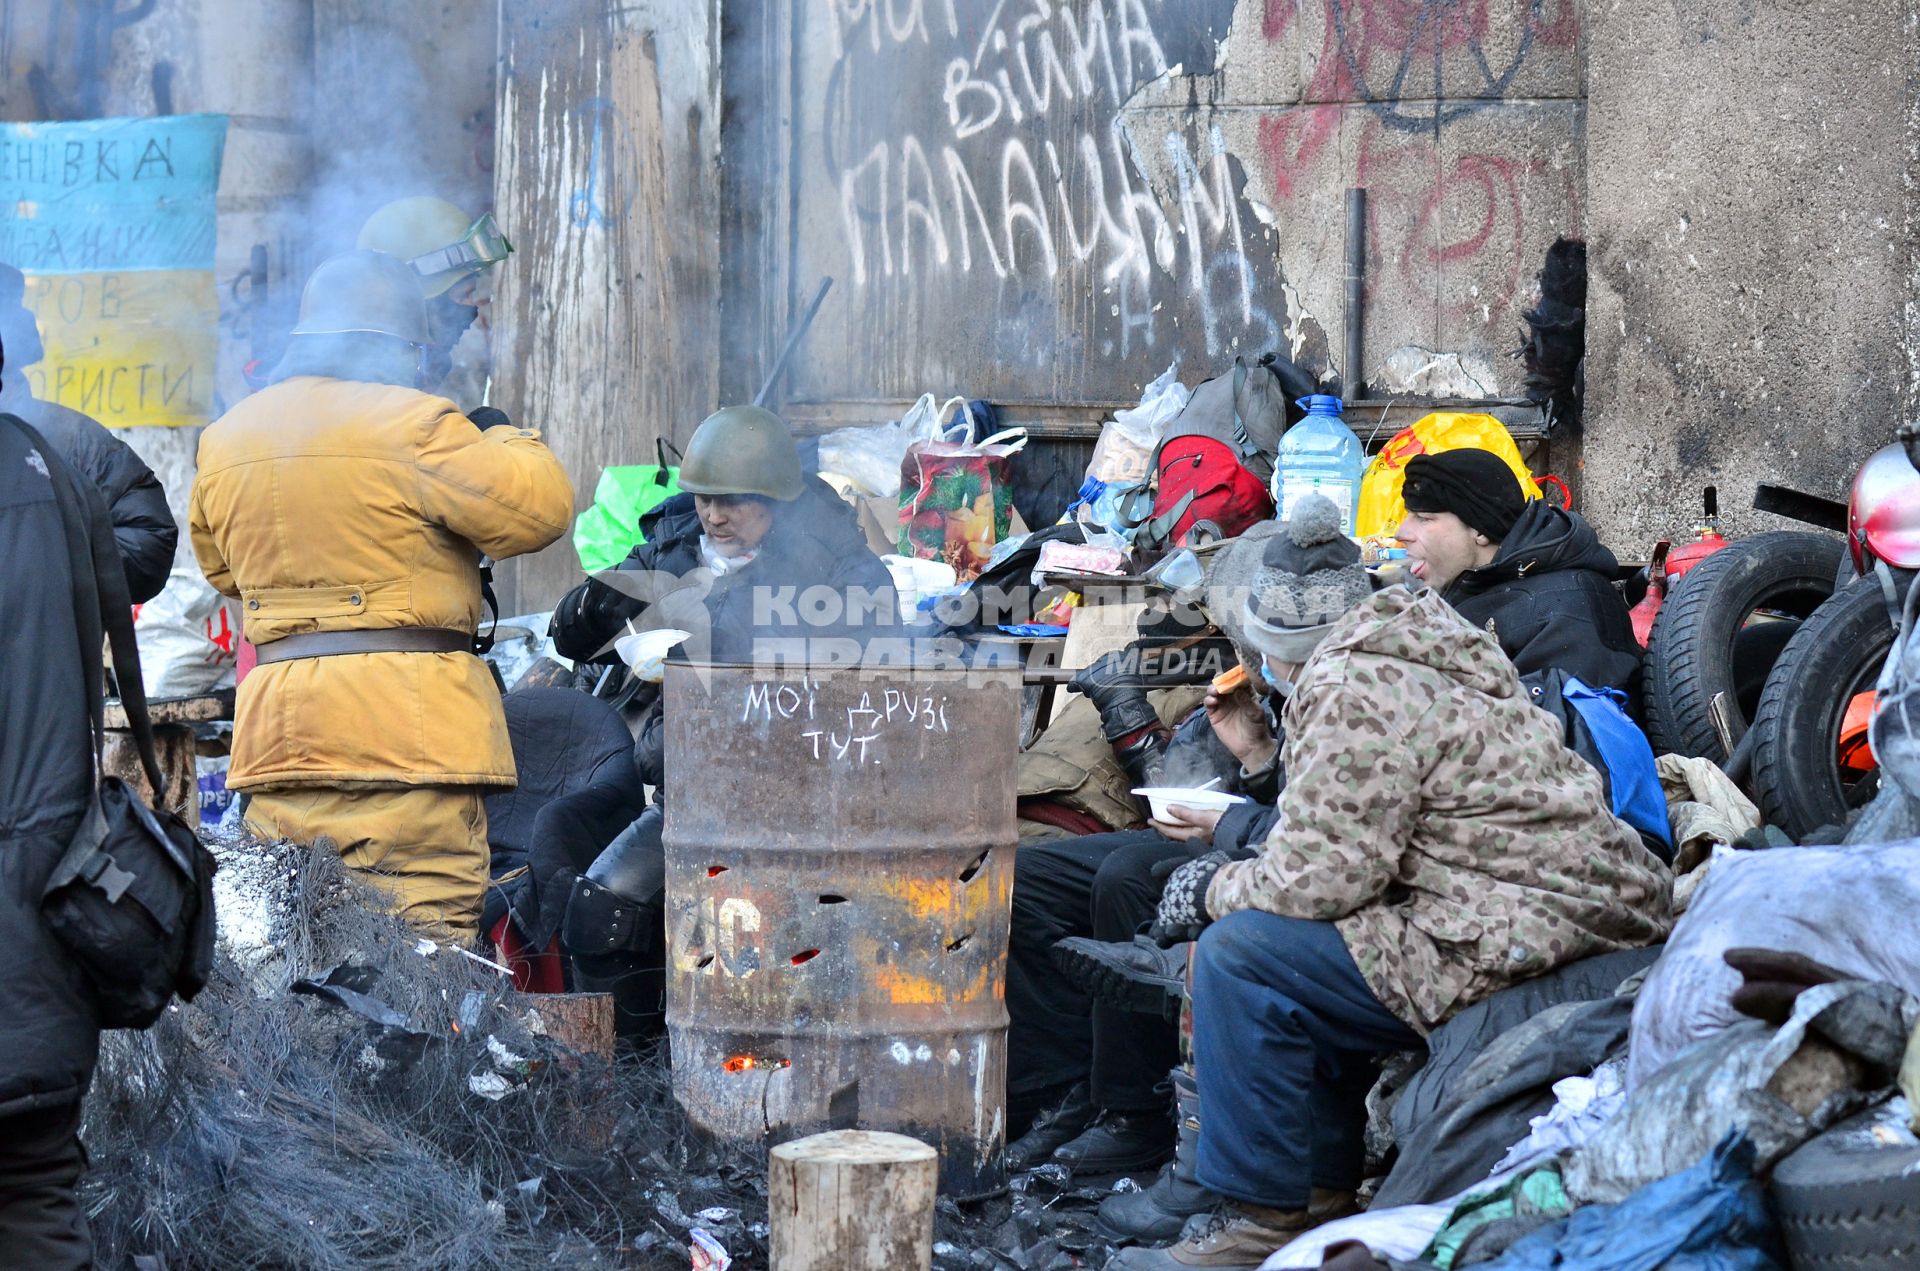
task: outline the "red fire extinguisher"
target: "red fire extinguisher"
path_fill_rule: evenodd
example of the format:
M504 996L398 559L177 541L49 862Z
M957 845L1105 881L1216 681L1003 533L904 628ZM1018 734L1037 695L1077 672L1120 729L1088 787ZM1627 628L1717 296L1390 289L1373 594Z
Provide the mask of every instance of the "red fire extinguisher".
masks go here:
M1636 641L1644 648L1648 645L1653 627L1666 595L1682 576L1709 556L1728 545L1728 541L1717 531L1717 486L1706 486L1703 492L1703 523L1696 528L1697 538L1673 548L1669 540L1661 540L1655 545L1648 568L1648 584L1645 596L1630 612Z

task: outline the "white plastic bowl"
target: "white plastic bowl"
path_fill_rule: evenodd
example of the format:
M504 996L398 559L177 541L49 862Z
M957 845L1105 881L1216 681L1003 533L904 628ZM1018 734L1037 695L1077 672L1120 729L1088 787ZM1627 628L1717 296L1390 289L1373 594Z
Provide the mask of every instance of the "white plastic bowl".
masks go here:
M660 682L663 677L665 659L671 649L689 638L691 633L681 630L668 628L623 635L615 640L615 654L629 666L636 678L650 682Z
M1236 804L1247 802L1245 797L1224 792L1219 790L1170 787L1143 787L1132 789L1131 794L1149 800L1152 819L1169 824L1178 824L1167 810L1170 806L1178 805L1200 810L1223 810Z

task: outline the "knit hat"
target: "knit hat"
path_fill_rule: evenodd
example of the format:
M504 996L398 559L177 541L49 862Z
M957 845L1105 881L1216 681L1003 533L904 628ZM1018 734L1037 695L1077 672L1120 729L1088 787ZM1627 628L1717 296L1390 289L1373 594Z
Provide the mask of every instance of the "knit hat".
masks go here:
M1402 498L1409 511L1426 513L1451 512L1470 528L1497 542L1505 540L1528 501L1512 469L1498 456L1486 450L1466 448L1416 456L1405 467Z
M1310 495L1300 500L1285 524L1285 532L1269 538L1246 605L1246 641L1263 654L1288 662L1304 662L1339 618L1371 595L1371 583L1355 543L1341 532L1340 512L1326 496Z

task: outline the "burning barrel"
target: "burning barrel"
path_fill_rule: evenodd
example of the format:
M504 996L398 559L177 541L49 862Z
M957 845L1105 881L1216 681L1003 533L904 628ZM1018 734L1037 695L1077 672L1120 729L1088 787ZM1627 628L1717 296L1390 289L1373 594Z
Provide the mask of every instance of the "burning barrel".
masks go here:
M676 1095L697 1125L735 1140L784 1139L828 1128L888 1129L923 1139L939 1151L941 1191L959 1198L1001 1189L1007 1015L1004 982L1014 853L1019 678L1007 672L838 669L790 676L755 668L671 664L665 675L667 1012Z

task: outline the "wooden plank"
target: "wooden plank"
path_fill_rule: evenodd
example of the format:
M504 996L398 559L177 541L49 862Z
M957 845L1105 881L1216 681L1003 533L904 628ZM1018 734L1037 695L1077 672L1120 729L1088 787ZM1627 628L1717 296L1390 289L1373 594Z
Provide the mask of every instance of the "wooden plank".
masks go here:
M503 270L494 307L495 399L512 417L542 431L574 482L576 511L588 505L604 466L653 462L657 437L681 442L716 404L720 360L718 0L554 0L502 6L496 182L502 224L515 227L516 254ZM501 567L502 602L509 612L545 608L582 576L567 537L544 552Z

